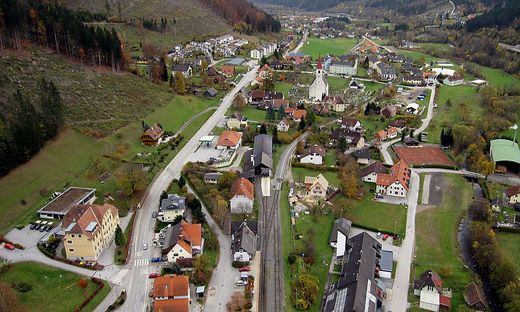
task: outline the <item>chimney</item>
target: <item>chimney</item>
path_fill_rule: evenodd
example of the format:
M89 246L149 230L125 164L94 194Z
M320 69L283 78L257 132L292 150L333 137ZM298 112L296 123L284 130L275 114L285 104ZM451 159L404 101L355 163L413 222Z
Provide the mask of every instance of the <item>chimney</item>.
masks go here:
M251 162L253 166L255 165L254 160L254 156L255 155L251 154Z

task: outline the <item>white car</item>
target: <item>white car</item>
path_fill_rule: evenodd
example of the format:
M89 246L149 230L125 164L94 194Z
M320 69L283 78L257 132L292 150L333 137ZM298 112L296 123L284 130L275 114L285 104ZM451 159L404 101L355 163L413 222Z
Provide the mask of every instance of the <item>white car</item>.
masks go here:
M148 248L147 244L145 243L143 246L143 250L147 250Z

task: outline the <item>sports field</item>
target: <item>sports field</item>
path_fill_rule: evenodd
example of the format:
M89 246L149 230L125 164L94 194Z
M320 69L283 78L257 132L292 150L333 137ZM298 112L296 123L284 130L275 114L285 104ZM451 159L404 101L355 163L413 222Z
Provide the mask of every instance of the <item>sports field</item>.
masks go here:
M342 55L348 53L357 43L357 39L339 38L331 39L327 39L311 38L305 43L300 51L306 55L311 55L314 60L320 57L326 56L327 54L334 55Z
M425 146L423 147L395 147L394 150L397 155L400 159L404 159L408 164L412 166L429 165L444 165L453 166L454 164L438 146Z

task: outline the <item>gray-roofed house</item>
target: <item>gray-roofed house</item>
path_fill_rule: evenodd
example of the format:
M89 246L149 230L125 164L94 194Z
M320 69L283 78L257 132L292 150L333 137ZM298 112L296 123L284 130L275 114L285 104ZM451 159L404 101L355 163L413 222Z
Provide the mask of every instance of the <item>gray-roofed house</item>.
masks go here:
M169 194L168 197L161 200L160 207L157 216L157 220L164 222L173 222L179 216L184 216L185 208L185 197L178 196L177 194Z
M212 88L208 88L204 93L204 97L205 96L209 98L213 98L217 96L218 95L218 91L215 88L211 87Z
M344 257L340 276L337 282L330 285L326 292L326 299L323 312L350 312L354 311L375 312L377 307L381 303L382 291L378 286L377 282L379 277L377 269L379 262L381 246L377 241L366 232L362 232L348 240L348 248Z
M190 78L192 75L192 68L190 65L186 64L173 64L172 67L172 75L174 75L178 72L180 72L186 78Z
M329 67L329 73L339 75L352 76L357 74L357 67L358 63L357 60L353 61L348 60L342 61L338 61L334 60L336 61L332 61Z
M251 261L254 256L256 252L257 235L248 225L245 220L232 235L232 246L233 260L239 262L247 262Z
M329 241L330 246L336 249L336 258L341 259L345 254L347 246L347 242L350 232L352 224L350 220L344 218L340 218L335 220Z
M360 176L363 182L365 182L376 183L377 179L377 175L383 173L387 173L388 169L380 162L376 161L364 168L360 171Z
M218 180L222 174L223 173L217 172L209 172L211 173L206 173L203 178L205 183L210 184L217 184L218 182Z
M353 156L357 161L360 164L368 165L371 161L371 153L369 149L367 148L363 148L365 149L358 150L353 153Z
M342 138L345 138L347 145L348 143L351 147L360 148L364 147L365 143L365 140L362 134L362 133L356 131L352 131L348 129L338 128L334 130L333 130L331 134L331 138L336 141L338 141Z
M249 150L245 153L244 158L244 168L242 176L248 179L254 179L255 175L270 176L273 167L272 150L272 136L270 135L263 134L255 136L253 150Z

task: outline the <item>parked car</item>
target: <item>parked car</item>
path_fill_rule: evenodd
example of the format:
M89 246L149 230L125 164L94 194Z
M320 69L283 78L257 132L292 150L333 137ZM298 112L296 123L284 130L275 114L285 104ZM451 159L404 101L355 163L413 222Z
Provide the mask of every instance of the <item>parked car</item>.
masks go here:
M152 214L152 218L156 218L157 214L157 212L153 212Z
M160 276L160 273L154 272L155 273L150 273L149 276L149 278L156 278Z
M5 249L14 250L15 248L15 246L11 244L6 243L5 245L4 243L4 247Z
M44 221L39 229L40 232L44 232L46 230L47 226L47 222L45 221Z
M252 269L248 266L244 266L244 267L239 268L239 272L248 272Z
M237 286L245 286L247 285L247 281L242 280L238 280L236 283Z
M30 230L34 230L36 228L37 224L35 223L31 223L30 227L29 228Z
M382 241L386 241L388 239L389 235L388 234L384 234L382 239L384 240Z
M156 263L161 262L161 258L159 257L155 257L151 259L151 261L152 263Z
M147 244L145 243L143 246L143 250L147 250L148 248Z
M47 225L45 229L46 232L49 232L53 227L53 225Z

